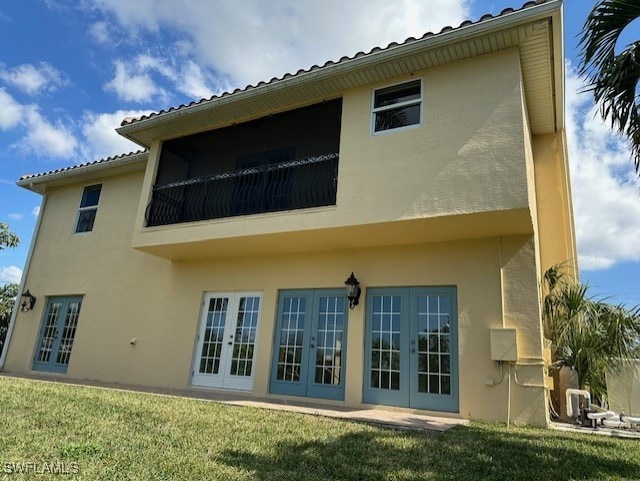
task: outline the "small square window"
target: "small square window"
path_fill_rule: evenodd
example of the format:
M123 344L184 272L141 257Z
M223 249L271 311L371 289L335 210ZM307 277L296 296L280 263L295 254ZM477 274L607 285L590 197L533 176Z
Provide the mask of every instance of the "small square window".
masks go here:
M372 122L373 134L377 133L414 126L420 125L421 121L422 99L421 79L380 89L374 91L373 107L372 114Z
M101 184L96 185L86 186L83 192L80 204L75 231L77 233L92 232L97 211L101 190Z

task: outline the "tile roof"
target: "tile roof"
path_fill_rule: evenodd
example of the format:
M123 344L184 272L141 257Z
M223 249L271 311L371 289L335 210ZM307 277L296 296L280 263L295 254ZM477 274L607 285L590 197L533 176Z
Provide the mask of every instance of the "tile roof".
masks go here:
M123 160L126 158L139 156L143 154L147 154L148 150L138 150L138 151L109 157L94 161L92 161L75 165L40 173L21 176L18 182L20 182L37 179L55 174L60 174L66 172L89 167L99 164L102 164L119 160Z
M307 69L301 69L294 73L287 73L280 77L273 77L271 80L258 82L256 85L249 85L241 89L238 88L231 92L225 92L219 95L214 95L207 99L203 98L198 101L194 101L187 104L182 104L177 107L172 107L166 110L162 110L138 117L127 117L121 122L121 126L130 125L134 123L171 112L202 104L221 98L262 87L304 74L336 65L365 56L432 37L469 26L507 15L515 12L520 11L542 4L546 3L550 0L532 0L527 2L517 9L509 7L502 10L498 15L486 14L476 21L466 20L456 27L448 26L443 27L438 33L428 32L419 38L409 37L401 43L393 42L385 47L375 47L367 53L361 51L350 57L344 56L337 61L328 61L321 66L315 65Z

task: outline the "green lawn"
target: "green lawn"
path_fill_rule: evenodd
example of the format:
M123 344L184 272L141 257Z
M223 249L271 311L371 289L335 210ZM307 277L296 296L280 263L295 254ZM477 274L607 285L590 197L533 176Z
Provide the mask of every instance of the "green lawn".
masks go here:
M532 428L519 428L480 424L458 427L443 434L385 429L364 424L291 413L229 406L212 402L97 389L0 377L0 479L107 479L112 480L199 479L284 481L289 480L405 480L428 479L475 480L611 480L640 478L640 441L570 434ZM33 463L28 474L8 473L27 462ZM56 468L65 468L69 474L33 474Z

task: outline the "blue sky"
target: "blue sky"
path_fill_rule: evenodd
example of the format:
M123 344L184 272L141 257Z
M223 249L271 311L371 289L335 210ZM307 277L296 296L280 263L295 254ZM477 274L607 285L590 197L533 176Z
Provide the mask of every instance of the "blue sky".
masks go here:
M8 223L23 241L18 248L0 251L0 282L18 281L23 269L41 197L14 185L22 174L45 171L139 149L116 134L114 129L124 117L175 106L331 60L433 31L490 13L497 14L506 7L520 8L522 0L375 0L275 1L133 0L85 0L78 2L26 0L0 3L0 222ZM581 278L592 286L591 293L633 305L640 303L640 184L633 172L627 143L612 134L595 113L589 94L578 93L584 83L574 74L578 59L577 36L593 2L585 0L565 1L565 51L567 62L567 125ZM638 23L631 24L624 39L640 39Z

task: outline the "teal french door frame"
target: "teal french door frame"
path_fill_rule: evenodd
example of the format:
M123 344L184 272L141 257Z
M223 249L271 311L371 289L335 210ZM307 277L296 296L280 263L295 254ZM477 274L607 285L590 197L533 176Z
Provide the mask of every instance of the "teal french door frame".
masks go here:
M49 372L66 373L72 350L82 303L82 296L68 296L63 297L49 297L44 312L33 362L33 370Z
M311 289L309 290L283 290L279 292L277 315L274 337L271 375L269 389L270 393L304 397L338 400L344 400L345 377L346 371L347 305L344 289ZM325 369L318 365L318 360L326 357L332 357L332 364ZM335 331L322 322L329 323L328 318L335 322ZM330 345L327 340L327 335L331 336ZM326 371L327 377L322 371Z
M365 350L363 399L365 403L388 405L438 411L455 412L459 409L457 293L455 287L400 287L396 288L368 288L366 298L365 337Z

